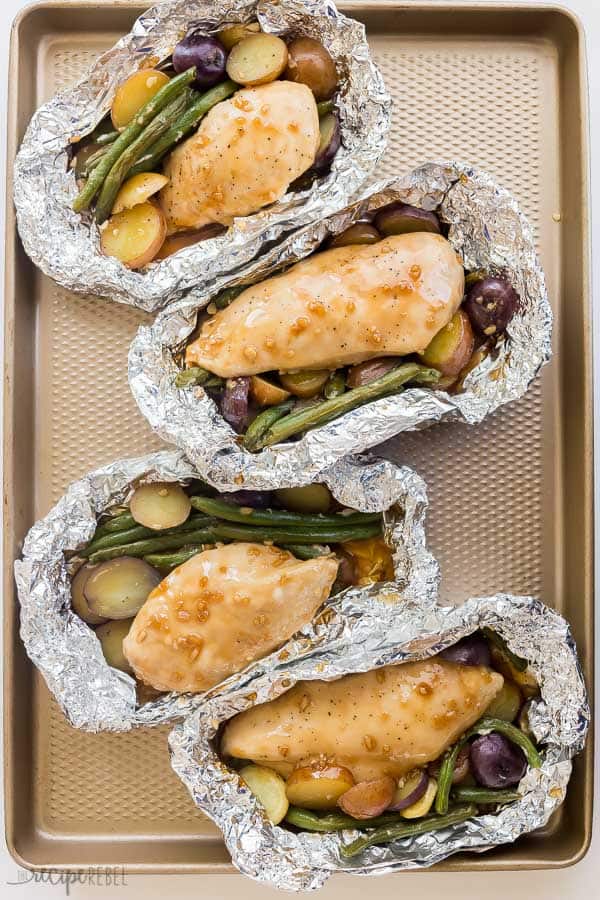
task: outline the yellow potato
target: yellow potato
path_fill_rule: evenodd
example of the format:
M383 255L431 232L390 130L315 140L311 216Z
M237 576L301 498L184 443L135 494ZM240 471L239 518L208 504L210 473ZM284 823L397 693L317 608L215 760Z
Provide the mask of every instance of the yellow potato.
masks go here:
M134 492L130 501L130 512L136 522L145 527L156 530L161 530L176 527L187 520L191 511L191 501L181 486L177 483L161 482L140 485Z
M245 86L255 86L271 82L278 78L286 67L288 60L288 51L285 42L280 38L272 34L264 33L257 33L244 38L234 45L227 60L226 69L230 79Z
M354 786L354 780L352 774L347 768L339 766L305 766L293 771L286 783L286 792L288 800L293 805L313 810L330 809L334 808L341 796Z
M129 674L133 674L133 670L124 655L123 648L123 641L130 629L133 618L107 622L96 629L96 635L100 641L104 657L109 665L113 667Z
M249 36L260 32L260 25L256 22L246 24L238 23L228 26L217 34L217 38L228 52L243 39Z
M104 254L116 258L130 269L140 269L154 259L161 247L166 235L166 222L162 211L149 201L112 216L101 229L101 249Z
M410 806L401 811L400 815L404 818L410 819L417 818L424 816L430 811L436 796L437 790L437 780L430 778L426 791L420 799Z
M343 811L357 819L366 819L380 815L392 802L396 789L396 781L388 775L378 779L360 782L341 795L338 804Z
M128 209L145 202L153 195L157 193L168 183L168 179L160 173L149 172L136 175L124 182L117 195L112 210L112 216L124 210Z
M250 790L263 806L267 816L273 824L278 824L286 815L289 804L287 799L285 782L281 776L271 769L261 766L251 764L242 768L239 773Z
M269 406L276 405L288 399L291 394L279 386L259 376L251 376L250 391L254 399L262 406Z
M299 487L283 488L276 491L276 496L285 509L296 512L305 513L328 513L332 502L332 496L326 485L317 483ZM343 523L343 517L339 521Z
M118 87L114 97L111 109L111 118L115 128L120 129L130 123L138 111L171 79L163 72L152 69L145 69L132 74Z
M309 399L318 395L328 379L330 374L329 370L307 370L294 373L280 373L280 380L282 385L292 393L302 399Z

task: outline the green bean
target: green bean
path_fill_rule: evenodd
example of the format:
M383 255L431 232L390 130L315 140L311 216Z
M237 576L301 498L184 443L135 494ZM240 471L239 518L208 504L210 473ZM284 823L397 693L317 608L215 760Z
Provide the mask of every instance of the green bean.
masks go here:
M353 512L349 514L335 514L331 515L300 513L277 509L258 509L226 502L218 498L202 496L191 498L191 503L193 508L211 517L249 525L295 527L306 528L310 527L323 528L344 528L356 525L376 522L381 525L382 517L380 513L367 513Z
M132 141L115 162L105 178L96 204L95 217L97 223L102 224L110 215L118 192L133 166L151 144L167 130L173 119L177 117L189 102L193 93L190 89L185 88L182 93L175 98L161 112L157 114L136 139Z
M164 550L177 550L189 544L215 543L215 535L209 528L195 531L183 532L171 535L160 535L154 538L150 538L122 546L100 550L92 554L88 560L92 564L110 559L126 556L142 557Z
M291 553L299 559L304 560L308 560L332 555L329 547L321 544L306 545L280 544L281 548L286 550Z
M110 147L102 161L94 171L72 205L75 212L81 212L89 207L94 198L100 189L112 167L131 143L136 140L157 114L185 89L195 76L195 68L192 68L172 79L149 100Z
M140 159L138 163L131 171L132 176L155 168L172 148L198 125L200 121L213 106L226 99L240 87L232 81L228 80L217 85L198 97L188 109L180 115L159 140L148 148L147 158Z
M98 526L94 535L93 540L107 534L127 530L140 524L135 521L130 513L126 512L107 519Z
M372 845L380 844L407 837L414 837L428 832L442 829L463 822L477 814L477 809L475 805L471 804L459 807L443 816L429 816L408 822L403 818L398 823L378 828L373 832L358 838L348 844L341 847L340 852L344 858L351 858Z
M212 526L212 531L216 539L239 541L283 543L290 544L341 543L347 541L364 539L376 536L381 534L381 527L379 523L367 523L346 528L341 527L317 528L310 526L304 529L280 526L259 527L223 522L218 522Z
M321 118L334 110L334 104L332 100L326 100L318 103L317 107L319 118Z
M329 377L324 387L324 396L328 399L332 399L341 395L346 392L346 384L343 370L335 370Z
M509 662L517 671L522 672L526 670L528 665L526 660L518 656L511 651L503 638L499 634L489 627L484 627L482 631L485 637L492 643L505 655Z
M527 759L528 764L533 768L539 768L542 763L541 757L531 740L519 729L513 725L502 720L490 717L484 717L463 735L455 745L446 752L441 765L438 778L438 786L435 804L436 812L441 815L447 812L452 781L452 777L459 752L472 737L495 732L502 734L522 749Z
M230 305L246 288L248 286L237 286L221 291L211 302L219 309L223 309Z
M265 429L261 429L258 434L250 434L249 428L243 440L246 449L256 451L280 442L300 432L324 424L361 405L397 392L406 383L410 381L416 384L435 384L441 376L438 371L424 367L416 363L404 363L370 383L350 390L340 396L320 402L310 407L295 411L280 418Z
M78 554L83 557L89 557L97 551L114 547L120 547L147 538L175 534L206 527L211 524L211 520L205 516L194 515L190 517L180 525L167 529L152 529L138 525L130 529L107 534L93 539L84 550Z
M460 802L465 802L479 804L507 804L521 799L521 795L517 791L487 789L479 787L457 786L452 789L451 794L453 800Z
M116 130L100 134L94 138L95 143L101 146L104 146L112 143L120 137L120 132Z
M101 161L107 152L107 147L101 147L88 157L84 164L84 174L88 177Z
M263 445L261 442L270 429L276 422L284 417L293 409L294 404L294 400L287 400L280 404L268 408L259 413L248 427L243 438L243 444L246 448L251 450Z
M407 821L400 818L399 813L390 813L369 819L359 820L342 813L333 812L322 815L318 815L312 811L297 807L290 806L285 818L286 822L302 830L322 832L330 832L350 829L364 830Z
M160 570L168 569L169 571L181 565L205 549L205 544L195 544L185 548L180 551L150 554L146 555L144 559L147 563Z
M176 387L181 388L192 386L215 387L219 386L223 383L222 379L205 369L200 367L192 367L182 370L175 378L175 383Z

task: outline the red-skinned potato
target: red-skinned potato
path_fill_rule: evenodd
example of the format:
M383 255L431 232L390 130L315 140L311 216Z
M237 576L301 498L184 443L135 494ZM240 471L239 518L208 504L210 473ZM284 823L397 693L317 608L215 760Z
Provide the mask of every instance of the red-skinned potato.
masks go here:
M350 816L359 819L367 819L381 814L392 802L396 789L396 783L393 778L386 776L382 778L370 781L360 782L343 794L338 801L339 807Z
M318 41L309 37L302 37L292 40L288 46L288 58L287 67L283 74L283 79L307 85L313 93L317 101L323 101L332 97L337 87L338 79L335 63L326 48Z
M316 810L333 809L342 795L354 786L354 780L351 773L347 768L340 766L306 766L294 770L286 782L286 794L290 804L304 808Z
M466 365L471 357L474 347L474 335L469 318L463 310L459 310L447 325L438 332L426 349L420 356L421 361L425 364L440 371L443 376L457 376Z

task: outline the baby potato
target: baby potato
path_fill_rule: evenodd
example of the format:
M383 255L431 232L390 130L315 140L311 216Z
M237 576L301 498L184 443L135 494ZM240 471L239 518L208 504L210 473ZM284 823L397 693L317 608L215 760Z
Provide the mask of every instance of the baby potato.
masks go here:
M227 51L229 51L242 40L247 37L260 32L260 27L258 22L255 22L246 24L238 23L228 26L217 34L217 38Z
M148 201L114 215L102 226L100 243L103 254L117 259L130 269L140 269L154 259L162 246L167 230L166 220L160 208Z
M400 811L400 815L404 818L409 819L418 818L427 815L431 809L437 793L437 781L430 777L426 790L419 800L418 800L410 806Z
M285 390L281 387L260 376L254 376L250 377L250 394L260 406L272 406L283 402L290 397L289 391Z
M309 399L318 395L328 379L330 373L329 370L307 370L294 373L281 373L280 378L281 384L294 395L303 399Z
M160 573L143 560L135 557L121 557L109 560L98 565L85 581L84 595L90 610L95 615L109 619L127 619L136 615L145 602L148 596L161 580Z
M294 770L288 779L286 785L287 798L290 804L309 809L318 810L335 808L340 797L354 785L354 780L352 774L347 768L340 766L326 766L322 767L306 766Z
M504 683L501 689L485 712L485 715L512 723L516 719L522 704L522 697L518 687L511 681L505 679Z
M307 85L313 93L317 101L327 100L333 95L337 87L338 79L335 63L326 48L318 41L309 37L302 37L292 40L288 46L288 60L284 75L286 80Z
M126 180L121 187L115 199L111 214L114 215L137 205L145 202L153 195L158 192L168 183L168 179L162 174L153 172L141 173Z
M250 764L240 769L239 774L250 790L263 806L267 816L274 825L278 824L286 815L289 804L286 794L286 784L283 778L272 769L258 765Z
M534 675L526 668L523 670L518 670L512 663L506 653L495 645L491 647L492 664L505 678L514 682L518 687L526 699L536 696L539 692L539 685Z
M137 523L145 527L156 530L162 530L178 526L187 520L191 511L191 501L181 486L177 483L163 482L154 482L141 485L135 489L130 501L130 512Z
M77 572L74 576L71 583L71 604L73 609L80 617L85 622L90 625L98 625L107 621L106 617L96 615L89 607L84 592L84 587L87 580L97 567L89 564L84 564Z
M152 69L144 69L132 74L118 87L113 100L111 110L111 118L115 129L121 129L130 123L138 111L163 87L170 81L169 77L166 73Z
M260 32L244 38L232 48L226 63L226 70L230 79L245 86L255 86L268 83L277 79L285 69L288 59L288 50L284 41L275 35Z
M304 513L327 513L331 507L332 495L326 485L319 483L298 487L278 489L275 493L282 506L290 511Z
M133 674L133 671L123 652L123 641L130 629L133 622L133 618L129 618L118 621L110 621L96 629L96 635L100 641L104 656L108 664L113 667L129 674Z
M334 248L352 245L367 245L376 243L381 240L381 236L375 227L370 224L365 222L357 222L335 236L330 242L329 247Z
M381 814L392 802L396 789L396 781L388 775L376 780L360 782L352 787L342 795L338 801L338 805L343 811L357 819L367 819Z
M471 357L474 347L474 335L468 315L461 309L453 317L450 322L438 332L423 353L419 354L421 361L425 364L440 371L444 376L457 376L467 364Z

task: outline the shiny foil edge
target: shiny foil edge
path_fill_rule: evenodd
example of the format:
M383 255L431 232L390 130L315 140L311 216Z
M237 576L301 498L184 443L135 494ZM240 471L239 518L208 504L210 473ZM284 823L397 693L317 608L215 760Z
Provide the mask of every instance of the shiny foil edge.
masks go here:
M369 176L386 148L390 119L391 101L379 72L370 57L364 26L340 13L330 0L221 0L174 0L154 6L137 19L130 32L99 57L75 87L62 91L33 113L14 165L14 199L20 236L27 254L42 271L68 290L99 295L152 313L198 285L208 286L217 276L234 273L274 241L296 227L321 218L344 206ZM239 218L225 234L184 250L141 271L134 271L100 252L98 228L70 208L77 191L74 173L68 167L67 149L72 137L89 134L108 109L118 83L149 58L163 60L192 26L213 34L229 21L247 22L258 17L264 31L302 33L319 39L329 50L342 71L338 105L343 143L327 176L318 179L310 189L294 192L254 215Z
M138 457L116 461L93 471L69 486L54 508L31 528L25 539L21 559L15 562L14 569L20 607L20 633L28 655L41 673L72 727L92 732L127 731L140 726L157 726L188 716L201 700L201 695L170 693L138 706L134 678L107 665L94 631L71 610L71 585L64 552L84 545L93 535L99 515L108 508L125 502L138 483L157 481L187 481L199 475L180 451L167 450ZM392 547L396 581L422 598L424 602L434 602L440 576L436 561L426 547L425 530L427 499L424 481L411 470L384 460L364 457L345 460L323 479L339 502L365 512L384 511L385 538Z
M268 886L291 891L306 891L320 888L334 872L370 875L428 867L460 851L482 852L543 826L564 799L572 767L571 759L584 746L590 715L585 686L570 628L562 617L535 598L502 594L469 600L460 607L430 606L388 585L361 592L351 588L329 603L319 619L281 650L226 681L205 696L204 703L172 731L169 739L172 767L184 783L197 807L220 828L233 862L242 873ZM444 830L369 848L355 859L341 858L339 848L358 836L355 830L334 834L295 833L269 822L260 805L239 777L218 758L213 740L221 724L244 709L272 700L301 680L333 680L343 675L431 656L485 625L499 632L514 652L528 659L541 688L541 698L533 703L529 718L536 739L547 744L541 769L528 769L518 788L523 798L493 814L484 814Z
M210 288L194 291L158 315L153 325L140 327L129 350L129 382L139 409L162 439L181 447L207 479L222 491L242 486L263 489L306 484L347 454L359 453L402 432L423 428L440 421L463 421L474 425L502 406L522 396L541 367L551 356L552 315L543 273L537 257L532 230L512 195L485 172L461 162L429 162L397 178L370 187L357 202L321 221L302 227L235 275L218 279ZM173 381L178 370L172 352L182 348L195 326L197 315L221 289L234 285L251 283L311 254L329 234L337 234L366 213L379 208L396 199L431 210L440 207L440 218L449 225L449 240L463 259L466 267L505 273L520 294L521 305L493 356L488 356L466 377L464 393L451 395L444 391L415 388L367 404L307 433L298 441L279 444L254 454L244 450L232 428L225 422L212 399L200 387L176 388Z

